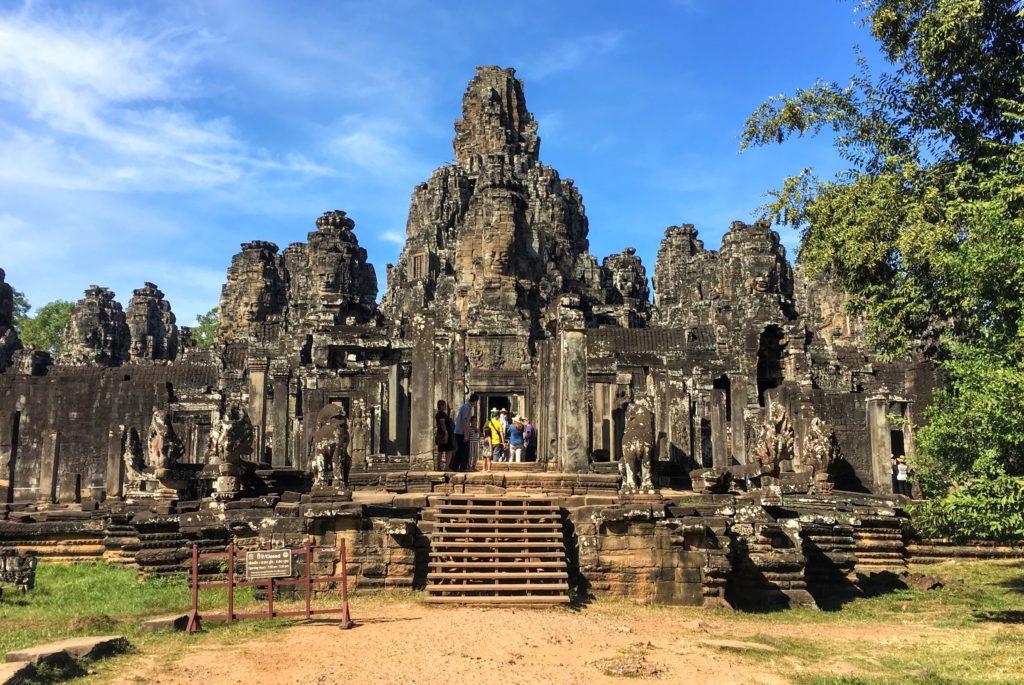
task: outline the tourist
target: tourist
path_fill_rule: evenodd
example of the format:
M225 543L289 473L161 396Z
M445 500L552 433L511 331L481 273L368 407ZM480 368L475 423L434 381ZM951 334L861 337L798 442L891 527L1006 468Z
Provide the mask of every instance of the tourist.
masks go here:
M446 401L440 399L437 404L437 412L435 416L435 442L437 453L434 466L436 470L443 470L450 467L455 448L454 423L449 415Z
M478 395L474 392L460 408L455 420L454 434L455 438L455 455L452 461L452 470L461 471L466 469L468 462L469 440L472 417L479 401Z
M504 429L500 421L498 409L491 409L486 428L489 433L491 448L491 452L493 461L500 462L505 460L505 437Z
M507 431L508 437L508 442L511 452L511 462L522 463L525 449L525 436L524 438L525 426L523 416L516 416Z
M469 445L467 471L475 471L479 453L480 433L480 429L478 425L478 418L475 411L474 411L470 421Z
M525 460L528 462L536 462L536 433L535 428L529 418L524 418L525 427L524 431L525 447Z
M487 472L491 471L491 461L492 449L490 431L485 428L483 439L480 444L480 454L483 467L481 470Z
M907 497L911 497L911 490L909 477L910 473L909 467L903 455L896 457L896 470L897 494L903 495Z
M509 414L507 409L503 407L499 411L499 418L502 428L503 435L507 431L509 424Z

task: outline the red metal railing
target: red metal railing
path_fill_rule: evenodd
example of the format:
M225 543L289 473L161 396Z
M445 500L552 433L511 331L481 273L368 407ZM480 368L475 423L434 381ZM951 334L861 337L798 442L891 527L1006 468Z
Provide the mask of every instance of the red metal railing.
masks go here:
M341 628L346 629L354 626L349 613L346 548L344 539L339 536L337 548L313 546L311 539L307 539L304 548L287 550L294 556L305 556L305 575L298 578L273 578L256 580L236 579L236 557L252 550L246 549L236 549L233 543L228 544L225 552L200 552L196 544L192 549L191 582L191 610L188 615L187 634L201 630L201 620L232 622L239 619L289 617L302 616L308 619L317 615L341 613ZM261 587L267 588L267 610L240 613L235 611L234 592L236 588ZM311 603L313 586L336 582L340 583L342 592L342 605L338 607L313 609ZM274 590L283 586L300 586L304 588L305 609L283 610L274 610ZM315 552L335 549L338 553L341 566L341 576L312 576L313 556ZM227 607L225 612L199 614L199 589L227 588ZM227 563L227 579L222 581L199 581L199 564L201 559L226 559Z

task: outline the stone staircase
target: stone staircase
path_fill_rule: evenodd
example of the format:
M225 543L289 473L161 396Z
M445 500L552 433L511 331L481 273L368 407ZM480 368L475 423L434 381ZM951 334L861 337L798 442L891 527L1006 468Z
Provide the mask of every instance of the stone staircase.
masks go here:
M451 495L423 511L423 527L428 528L431 545L427 589L427 603L494 605L548 605L568 603L568 577L560 509L549 500L520 497Z

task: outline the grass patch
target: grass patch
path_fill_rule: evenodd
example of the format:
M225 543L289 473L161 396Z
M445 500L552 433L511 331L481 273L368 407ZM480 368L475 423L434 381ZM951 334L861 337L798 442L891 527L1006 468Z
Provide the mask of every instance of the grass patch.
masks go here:
M595 661L594 665L604 674L608 676L636 679L656 678L662 674L664 669L659 665L648 660L648 654L655 648L649 643L639 643L620 649L615 656Z

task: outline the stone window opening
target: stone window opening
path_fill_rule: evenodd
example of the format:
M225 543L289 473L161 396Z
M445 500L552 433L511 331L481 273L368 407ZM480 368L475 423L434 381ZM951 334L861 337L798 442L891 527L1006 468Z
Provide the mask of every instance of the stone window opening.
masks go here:
M783 379L782 359L784 343L782 330L778 326L770 325L764 329L760 336L757 357L757 378L758 404L762 407L766 406L765 397L766 391L780 386Z
M413 256L412 261L412 275L414 280L422 279L426 277L426 255L421 253Z

